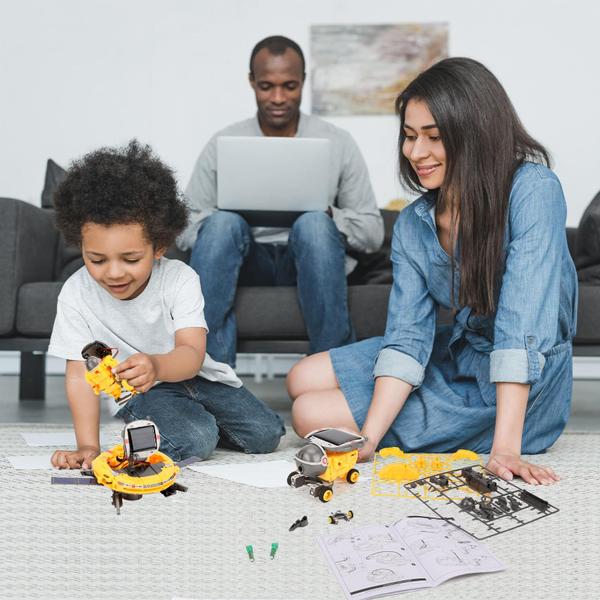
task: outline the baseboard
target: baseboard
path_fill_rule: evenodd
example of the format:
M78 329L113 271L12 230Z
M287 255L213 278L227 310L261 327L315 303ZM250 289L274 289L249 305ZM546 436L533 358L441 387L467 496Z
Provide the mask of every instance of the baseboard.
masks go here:
M600 357L596 356L592 357L577 356L573 358L573 377L577 380L584 380L588 379L592 380L596 380L600 379Z
M236 372L243 376L254 376L259 383L263 378L269 379L277 376L285 376L292 367L302 356L298 354L239 354L237 358L237 365ZM586 357L578 356L573 358L573 375L575 380L600 380L600 357ZM6 351L0 353L0 375L18 375L20 363L19 352ZM64 373L65 360L48 355L46 363L46 371L48 375L59 375Z

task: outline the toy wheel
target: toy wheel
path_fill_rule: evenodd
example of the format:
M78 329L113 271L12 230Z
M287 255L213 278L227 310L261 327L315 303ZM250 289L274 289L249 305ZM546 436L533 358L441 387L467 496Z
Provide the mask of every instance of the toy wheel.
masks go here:
M349 483L353 484L357 482L359 478L359 471L355 469L351 469L346 475L346 479Z
M287 478L287 484L292 487L295 487L292 481L293 477L298 473L295 471L289 474Z
M320 486L317 491L317 495L320 500L325 503L330 501L333 496L333 491L330 487L324 486Z
M347 515L348 519L352 519L354 516L353 511L349 510L347 513Z
M331 516L329 516L328 519L328 523L331 524L335 524L335 521L333 517Z

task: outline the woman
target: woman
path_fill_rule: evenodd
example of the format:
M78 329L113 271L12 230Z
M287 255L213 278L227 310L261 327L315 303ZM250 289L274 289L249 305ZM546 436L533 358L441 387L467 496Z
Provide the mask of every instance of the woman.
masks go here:
M548 152L526 132L501 84L484 65L463 57L443 60L417 77L397 99L396 108L400 118L399 153L400 177L411 189L425 193L402 212L395 223L392 246L394 274L385 335L305 358L287 375L294 427L301 436L319 427L335 426L360 431L370 439L360 456L367 460L378 447L399 445L404 451L448 452L463 448L490 454L488 469L507 480L516 475L533 484L550 484L558 479L551 469L525 462L520 455L543 452L558 438L568 419L572 386L572 340L576 325L576 274L567 246L565 231L566 206L559 181L550 170ZM436 328L437 306L453 309L453 326Z

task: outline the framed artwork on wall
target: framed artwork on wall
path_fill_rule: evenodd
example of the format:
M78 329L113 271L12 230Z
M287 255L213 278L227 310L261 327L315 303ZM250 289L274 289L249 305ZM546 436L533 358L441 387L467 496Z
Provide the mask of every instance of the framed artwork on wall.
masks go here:
M418 74L436 62L448 56L448 23L405 23L399 24L365 25L311 25L312 103L312 112L321 116L381 115L394 114L394 99Z

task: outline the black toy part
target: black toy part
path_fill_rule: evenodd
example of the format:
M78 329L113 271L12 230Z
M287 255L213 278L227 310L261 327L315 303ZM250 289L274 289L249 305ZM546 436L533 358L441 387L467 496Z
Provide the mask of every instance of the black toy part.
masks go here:
M299 519L297 520L290 526L289 531L292 531L299 527L304 527L308 525L308 519L306 515Z
M95 357L101 360L106 356L112 355L112 349L102 342L96 340L89 344L84 347L81 352L83 359L86 360L91 357Z
M468 467L463 469L461 474L468 486L474 490L482 494L495 491L497 490L497 483L490 477L486 477L478 472L473 471L472 467Z
M519 495L520 499L531 506L539 511L544 513L548 510L550 506L548 502L529 492L525 490L522 490Z

